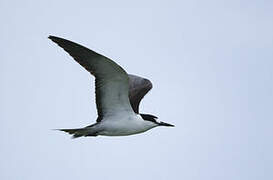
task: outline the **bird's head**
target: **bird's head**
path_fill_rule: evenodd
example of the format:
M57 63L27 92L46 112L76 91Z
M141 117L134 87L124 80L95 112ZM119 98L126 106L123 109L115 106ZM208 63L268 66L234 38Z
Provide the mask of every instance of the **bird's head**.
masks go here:
M152 122L156 124L156 126L163 126L170 127L174 127L174 125L160 121L156 120L158 119L156 116L148 114L140 114L142 118L143 119L147 121L148 121Z

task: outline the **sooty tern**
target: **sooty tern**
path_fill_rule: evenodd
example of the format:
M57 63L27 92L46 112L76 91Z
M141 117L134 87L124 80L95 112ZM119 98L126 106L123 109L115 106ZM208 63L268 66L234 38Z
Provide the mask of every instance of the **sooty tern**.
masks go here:
M74 129L58 129L73 135L73 138L84 136L96 136L100 135L109 136L123 136L141 133L158 126L167 126L172 127L173 125L164 122L158 121L156 116L148 114L139 114L139 105L141 100L152 87L152 83L148 79L142 78L138 76L127 74L126 71L112 60L89 49L78 44L65 39L53 36L49 36L50 39L64 49L68 53L82 66L95 77L95 84L96 104L98 115L98 117L95 123L87 127Z

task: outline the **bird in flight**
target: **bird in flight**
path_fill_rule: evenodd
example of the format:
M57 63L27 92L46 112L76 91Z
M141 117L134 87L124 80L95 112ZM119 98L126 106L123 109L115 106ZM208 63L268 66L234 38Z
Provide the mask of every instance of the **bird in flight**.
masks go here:
M76 61L95 77L95 84L96 104L98 116L96 123L83 128L69 129L58 129L72 135L73 138L102 135L103 136L124 136L136 134L144 132L155 127L162 126L173 127L174 125L159 121L157 117L153 115L139 113L139 103L152 87L152 83L147 79L135 75L127 74L125 70L116 63L110 59L74 42L61 38L53 36L47 37L50 39L62 48L73 57L75 61Z

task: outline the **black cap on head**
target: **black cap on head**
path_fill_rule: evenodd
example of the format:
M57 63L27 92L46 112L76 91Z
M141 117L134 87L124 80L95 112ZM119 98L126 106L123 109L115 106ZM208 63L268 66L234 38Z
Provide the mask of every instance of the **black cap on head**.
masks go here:
M156 120L158 118L156 116L148 114L140 114L141 116L144 120L153 122L159 126L161 126L174 127L174 125L163 122L160 122Z

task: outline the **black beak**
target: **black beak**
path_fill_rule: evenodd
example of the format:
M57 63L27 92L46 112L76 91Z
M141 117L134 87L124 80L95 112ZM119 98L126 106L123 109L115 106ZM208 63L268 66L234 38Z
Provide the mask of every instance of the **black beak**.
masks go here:
M174 127L174 125L163 122L158 123L159 126L165 126L170 127Z

